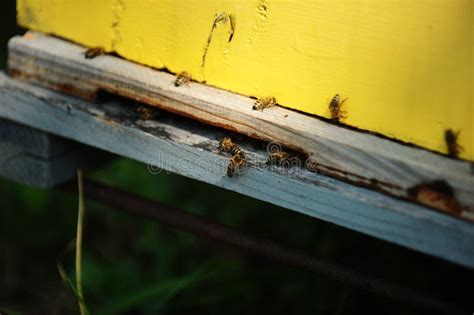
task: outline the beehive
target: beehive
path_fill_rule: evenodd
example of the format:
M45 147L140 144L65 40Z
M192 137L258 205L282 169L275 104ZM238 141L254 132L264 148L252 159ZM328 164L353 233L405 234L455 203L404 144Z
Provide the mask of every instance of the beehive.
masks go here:
M99 46L117 53L124 58L157 68L165 68L172 72L188 71L196 80L224 89L251 96L274 96L280 105L320 116L329 117L328 103L336 93L347 99L343 106L348 116L342 123L359 128L372 131L439 152L447 153L444 133L446 129L460 130L459 144L465 148L461 153L462 158L474 160L473 119L473 63L474 39L473 0L387 1L311 1L243 0L170 1L98 0L78 1L56 0L18 0L18 22L24 27L56 35L87 46Z

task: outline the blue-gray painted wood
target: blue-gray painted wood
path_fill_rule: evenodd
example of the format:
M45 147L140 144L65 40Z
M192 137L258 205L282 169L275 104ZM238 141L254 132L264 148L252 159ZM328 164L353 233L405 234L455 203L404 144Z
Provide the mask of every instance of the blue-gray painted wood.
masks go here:
M4 119L0 119L0 177L6 178L26 185L40 187L50 187L74 178L78 168L85 169L90 169L101 165L109 159L109 154L91 147L87 146L23 125Z
M184 119L159 117L155 120L141 120L134 110L138 105L131 101L117 101L99 104L87 102L13 80L1 74L0 79L0 116L39 129L145 163L149 166L150 172L158 171L156 167L227 189L284 207L425 253L445 259L474 269L474 225L469 222L369 190L344 183L301 168L284 169L265 165L266 150L256 148L244 141L241 146L248 152L249 166L239 175L229 179L224 173L229 159L216 151L218 140L225 135L224 131Z
M26 153L31 155L46 159L75 149L74 143L60 137L40 131L31 127L19 124L15 122L4 119L0 119L0 143L4 145L13 145L17 146Z
M255 99L195 82L177 88L173 83L175 79L173 75L106 54L93 59L84 59L85 48L67 41L35 32L29 32L26 37L16 36L9 41L8 67L11 74L28 81L85 98L93 98L100 90L123 96L210 124L233 130L248 136L269 141L277 141L288 147L308 153L316 168L325 174L350 183L354 182L406 199L409 188L435 180L445 180L452 188L462 207L461 216L474 219L474 174L471 162L451 158L412 146L406 145L370 134L347 129L308 115L277 106L261 111L251 110Z

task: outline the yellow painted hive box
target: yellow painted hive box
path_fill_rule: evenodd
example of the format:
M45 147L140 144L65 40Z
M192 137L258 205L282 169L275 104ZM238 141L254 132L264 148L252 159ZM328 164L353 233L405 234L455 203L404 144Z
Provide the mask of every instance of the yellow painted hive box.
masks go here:
M18 22L23 27L56 35L87 46L98 46L117 53L123 58L157 68L164 68L175 73L186 71L196 80L224 89L255 97L274 96L279 105L319 116L330 117L328 105L335 93L348 100L342 105L347 117L342 122L348 125L375 132L445 154L447 150L444 134L447 129L460 131L458 140L463 149L459 157L474 160L473 109L474 0L411 0L385 1L363 0L350 1L206 0L202 1L182 0L89 0L85 1L57 0L18 0Z

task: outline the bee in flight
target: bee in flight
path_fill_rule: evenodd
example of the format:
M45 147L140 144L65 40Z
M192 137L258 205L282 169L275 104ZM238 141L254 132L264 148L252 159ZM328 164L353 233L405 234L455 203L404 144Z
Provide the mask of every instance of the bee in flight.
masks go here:
M276 101L275 97L261 97L256 100L253 106L253 110L259 110L263 111L266 108L272 107L276 105Z
M227 169L227 176L232 177L246 162L245 152L229 138L223 138L219 143L218 150L222 152L230 153L231 155Z
M448 150L448 155L452 157L458 157L461 151L463 151L463 147L458 144L458 138L461 130L460 130L456 132L451 129L446 129L444 135Z
M106 53L104 49L101 47L94 47L90 48L89 47L86 51L85 49L84 55L86 59L92 59L98 56L103 55Z
M340 99L340 95L336 94L332 99L330 103L329 104L329 110L331 114L331 120L338 122L342 119L346 118L346 112L341 109L341 108L343 104L347 99L347 98L341 101Z
M177 74L176 77L174 84L177 87L187 84L191 81L192 77L191 76L188 72L184 71Z

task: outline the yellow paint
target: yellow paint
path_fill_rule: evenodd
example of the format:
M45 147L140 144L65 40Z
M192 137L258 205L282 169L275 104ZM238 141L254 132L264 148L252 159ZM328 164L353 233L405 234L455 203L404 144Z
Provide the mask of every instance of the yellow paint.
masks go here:
M211 85L252 96L275 96L280 105L329 118L328 103L336 92L349 99L344 105L348 117L344 123L385 135L441 152L447 152L443 134L445 129L461 130L460 143L465 149L460 156L474 161L473 98L474 82L473 77L474 29L472 0L366 0L348 1L206 0L202 1L180 0L18 0L18 22L24 27L58 35L88 46L99 46L115 51L125 58L158 68L166 67L173 72L188 71L197 79ZM215 25L203 67L202 60L214 20L220 12L232 17L235 33L229 43L231 25L229 17Z

